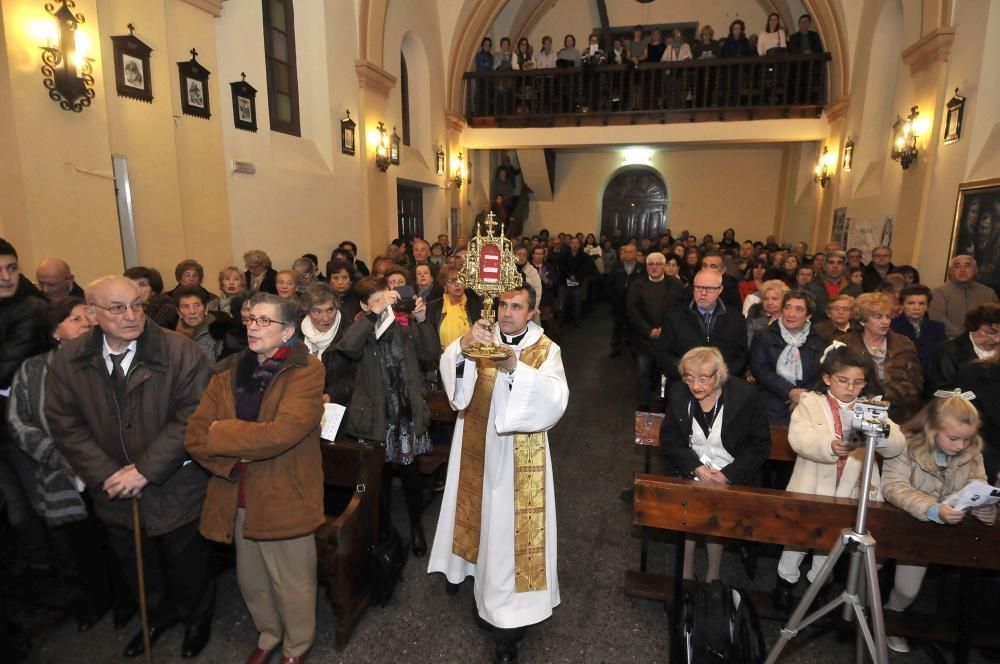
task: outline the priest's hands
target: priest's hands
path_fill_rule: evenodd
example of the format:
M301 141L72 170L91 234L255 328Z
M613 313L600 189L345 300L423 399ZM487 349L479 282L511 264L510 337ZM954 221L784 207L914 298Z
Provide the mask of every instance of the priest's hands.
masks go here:
M500 347L508 352L508 355L502 360L496 360L495 363L498 370L503 371L509 374L513 371L517 364L518 360L512 348L502 343Z
M471 346L479 344L488 344L493 343L495 339L488 322L484 319L479 319L461 339L460 346L464 350Z

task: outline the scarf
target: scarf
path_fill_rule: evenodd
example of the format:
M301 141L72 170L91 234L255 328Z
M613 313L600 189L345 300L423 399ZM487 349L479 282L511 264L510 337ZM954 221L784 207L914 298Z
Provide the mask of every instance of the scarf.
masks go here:
M309 317L304 318L300 327L304 337L304 341L310 354L321 360L324 352L331 344L338 331L341 321L341 316L338 311L335 321L331 327L327 332L318 332Z
M844 440L844 430L850 430L853 414L853 407L855 402L846 403L827 393L826 395L828 404L832 415L832 421L835 433L838 439ZM836 484L839 485L847 461L847 457L838 457L836 464Z
M442 349L446 348L455 340L465 335L471 329L466 308L467 304L467 295L463 293L461 300L453 305L446 294L442 300L442 316L439 328L439 337Z
M784 325L783 321L780 317L777 321L780 334L786 345L778 358L776 369L777 374L794 385L799 385L803 379L803 367L801 357L800 348L807 340L811 327L811 321L807 320L801 329L797 332L789 331Z

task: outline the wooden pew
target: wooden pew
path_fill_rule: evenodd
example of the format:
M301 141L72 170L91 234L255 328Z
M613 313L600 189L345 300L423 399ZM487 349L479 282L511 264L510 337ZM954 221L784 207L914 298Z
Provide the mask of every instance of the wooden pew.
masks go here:
M851 500L781 491L734 486L720 487L683 479L636 474L632 524L678 532L682 541L684 534L715 536L825 551L831 548L844 528L853 526L857 503ZM956 527L918 521L905 512L885 503L871 503L869 509L867 526L877 541L878 558L961 567L966 575L962 584L972 591L967 570L1000 570L1000 528L986 526L970 517ZM963 600L958 616L937 615L930 619L918 615L886 613L887 630L890 634L959 643L959 661L967 661L968 648L973 644L994 647L1000 644L996 630L972 632L968 602ZM633 571L626 572L625 593L631 596L668 601L677 598L683 546L677 546L675 578ZM772 607L768 593L753 593L753 601L763 617L784 618Z

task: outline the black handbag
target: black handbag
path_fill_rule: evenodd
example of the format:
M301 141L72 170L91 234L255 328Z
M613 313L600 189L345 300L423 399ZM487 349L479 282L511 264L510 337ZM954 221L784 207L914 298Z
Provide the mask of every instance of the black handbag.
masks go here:
M402 571L408 556L408 550L398 532L394 527L390 526L384 539L376 544L369 545L368 565L370 586L369 593L371 606L384 606L389 602L399 581L402 577Z

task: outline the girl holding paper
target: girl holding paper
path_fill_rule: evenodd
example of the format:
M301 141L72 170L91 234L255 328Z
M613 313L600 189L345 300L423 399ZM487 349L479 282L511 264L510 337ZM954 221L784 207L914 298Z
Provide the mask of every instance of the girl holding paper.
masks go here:
M974 480L986 481L986 476L981 451L983 442L979 435L980 419L977 409L961 394L954 394L933 399L904 429L907 435L907 446L904 453L885 461L883 469L882 490L887 501L906 511L919 520L955 526L965 518L967 510L957 510L948 505L944 500ZM919 591L927 566L897 564L894 587L884 608L895 611L903 611L913 603ZM997 514L997 505L987 505L968 510L976 518L988 525L993 525ZM909 652L909 646L905 638L889 636L888 646L896 652Z

